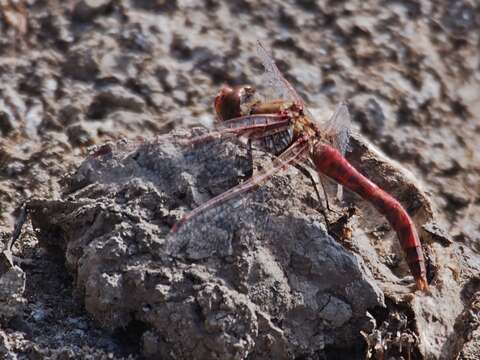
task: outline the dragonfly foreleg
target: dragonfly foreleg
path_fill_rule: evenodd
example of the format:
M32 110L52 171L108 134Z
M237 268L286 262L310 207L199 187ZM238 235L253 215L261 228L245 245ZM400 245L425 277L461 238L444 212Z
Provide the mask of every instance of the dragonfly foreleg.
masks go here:
M328 191L327 193L325 182L327 180L325 176L321 173L318 173L319 178L322 189L323 192L326 205L326 209L330 212L334 213L338 215L341 215L341 213L333 209L330 205Z
M323 175L319 174L319 177L320 183L322 187L323 192L326 205L327 210L333 212L333 210L330 206L328 196L324 182Z
M328 217L325 211L325 209L331 211L328 200L327 194L323 185L323 183L321 178L320 176L320 180L324 194L325 197L326 207L324 205L317 186L317 183L314 178L310 171L299 163L294 164L294 166L304 175L311 181L313 187L316 194L317 200L320 205L321 209L320 210L321 213L324 218L327 228L329 228L330 224Z
M321 205L322 201L320 194L318 190L317 184L313 176L309 170L305 167L299 163L298 163L294 165L301 173L309 179L316 194L317 200Z

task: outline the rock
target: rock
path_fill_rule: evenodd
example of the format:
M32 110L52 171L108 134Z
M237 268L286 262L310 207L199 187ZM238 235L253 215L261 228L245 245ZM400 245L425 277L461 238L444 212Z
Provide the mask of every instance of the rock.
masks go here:
M49 311L45 309L43 305L42 304L38 304L40 305L32 311L31 315L34 320L38 322L39 321L45 321L49 315Z
M4 137L5 136L9 135L16 127L16 125L11 116L8 112L4 111L0 111L0 131Z
M88 109L87 116L92 119L100 119L112 112L116 110L126 110L134 112L142 112L145 107L145 101L139 96L130 92L123 87L119 86L110 86L96 95L93 100Z
M186 60L191 58L193 53L192 49L188 43L183 37L178 35L179 34L174 34L170 47L170 51L171 51L173 56L180 59Z
M133 2L134 6L137 6L142 8L146 10L163 11L167 12L171 12L175 11L178 7L178 1L176 0L134 0Z
M99 128L98 132L108 133L108 131L112 132L112 136L118 136L119 134L111 131L112 128L117 127L127 127L131 129L142 129L146 136L147 132L146 128L153 131L160 126L150 114L146 113L140 113L135 112L119 110L118 111L114 111L108 114L102 122L101 126Z
M44 114L45 116L44 109L44 105L38 100L33 100L31 105L26 113L25 118L25 131L29 137L33 138L37 137L39 132L39 128L43 120Z
M475 9L469 2L465 1L447 1L448 5L442 19L442 22L455 36L468 35L468 32L476 28L477 25L478 9Z
M0 276L4 275L6 273L14 267L12 255L10 251L11 250L5 250L0 253Z
M153 332L147 331L142 335L142 350L145 356L148 358L154 357L156 354L160 353L161 349L161 341Z
M141 29L140 24L139 26L122 32L121 36L121 40L124 46L129 49L136 51L139 51L149 53L153 52L153 43L149 39L149 37L145 35Z
M405 99L401 99L399 109L398 107L397 116L397 121L399 125L418 124L416 117L419 114L416 114L413 110L414 106L408 101Z
M431 237L431 241L435 241L439 242L443 246L449 246L454 243L451 237L446 230L442 228L437 224L433 222L429 222L422 226L422 229Z
M91 21L97 16L104 14L107 10L111 4L112 0L81 0L77 2L77 3L73 11L73 18L79 21L85 21L83 22Z
M56 45L65 48L70 45L75 40L70 26L70 22L67 18L57 15L53 12L50 11L43 15L39 20L42 28L42 35L46 37L47 39L55 41Z
M111 331L127 327L134 321L147 330L140 334L145 357L154 358L173 356L180 359L230 358L262 359L273 353L277 359L312 355L328 348L344 347L347 342L350 349L362 349L363 341L358 332L371 330L371 317L367 316L367 309L384 306L383 295L360 257L347 251L328 235L315 210L300 211L302 204L298 192L305 184L300 176L292 186L271 187L251 194L246 202L230 202L179 230L175 235L168 235L170 227L185 212L185 208L208 199L208 191L222 192L236 184L240 176L251 171L246 151L234 142L215 142L184 150L175 144L186 136L180 132L138 145L122 141L107 154L92 157L85 161L69 181L69 197L60 201L35 200L30 204L33 226L39 229L42 244L64 250L67 268L76 274L77 291L83 295L86 309L103 327ZM47 236L52 227L64 234L62 242ZM273 181L287 181L279 175ZM278 214L272 209L283 209Z
M9 258L8 251L5 251L0 255L3 260L1 261L0 278L0 318L10 319L18 315L23 309L26 301L23 296L25 289L25 273L17 266L13 265L12 259Z
M60 360L68 360L75 359L75 353L73 350L73 349L66 348L61 350L60 350L57 355L57 359Z
M0 355L2 359L9 360L14 360L18 359L16 354L13 350L8 337L3 330L0 330Z
M478 340L479 338L480 340L480 327L478 327L472 334L472 338L465 344L460 354L458 359L461 360L474 360L478 359L478 354L480 354L480 344Z
M64 130L63 129L63 127L61 123L59 123L56 117L49 113L45 113L41 123L39 127L39 132L58 131Z
M87 47L80 47L70 51L67 55L63 64L63 71L65 75L77 80L84 81L91 81L95 78L99 71L99 66L98 61L94 55L91 49Z
M358 108L356 103L355 110L353 116L354 120L359 123L363 132L376 136L380 135L383 131L385 124L385 116L381 106L374 98L368 98L368 100Z
M79 146L83 146L92 145L94 142L94 137L91 131L82 123L78 123L70 125L66 129L66 133L70 142L74 147Z
M58 118L60 122L63 126L68 126L74 123L79 122L83 119L82 112L80 108L76 106L70 104L65 106L59 110Z
M74 327L83 330L87 330L88 328L88 324L84 318L68 318L66 321L67 323L72 325Z
M444 196L447 201L447 207L453 211L457 211L457 210L462 208L467 207L472 200L472 198L470 194L463 192L459 192L454 189L450 188L445 188L444 191Z
M23 162L19 161L15 161L8 163L5 167L5 175L9 177L13 177L22 173L26 170L26 166Z

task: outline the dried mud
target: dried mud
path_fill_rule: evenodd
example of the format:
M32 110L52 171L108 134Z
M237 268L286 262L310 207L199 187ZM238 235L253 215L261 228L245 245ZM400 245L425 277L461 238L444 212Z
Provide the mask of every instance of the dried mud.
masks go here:
M480 350L480 142L480 95L479 3L471 1L272 2L268 1L32 1L17 4L7 1L0 3L0 225L4 240L0 266L0 357L7 359L68 358L351 358L476 359ZM383 218L357 196L345 194L350 212L335 203L338 214L330 213L328 227L308 180L293 167L242 199L239 204L227 204L214 216L215 222L204 221L195 239L180 233L181 247L172 244L167 231L186 211L248 178L257 168L270 166L271 156L256 151L253 169L244 146L233 140L184 151L163 138L148 140L173 129L213 123L211 100L221 85L251 83L262 89L260 62L254 57L257 38L271 49L280 69L311 106L316 118L325 119L341 99L349 102L353 131L349 160L370 178L397 197L412 215L428 254L430 293L412 293L411 280L397 240ZM10 252L6 245L23 202L29 201L31 219ZM92 156L88 146L112 142ZM174 130L175 136L185 136L194 130Z

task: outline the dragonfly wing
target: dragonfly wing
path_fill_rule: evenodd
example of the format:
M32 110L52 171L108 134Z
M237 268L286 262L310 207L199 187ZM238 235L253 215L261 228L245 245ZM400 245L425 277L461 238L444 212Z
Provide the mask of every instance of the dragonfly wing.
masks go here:
M348 151L348 147L350 131L351 120L350 116L346 102L341 102L336 108L336 109L330 118L325 125L325 130L328 135L332 138L332 142L335 148L343 155Z
M265 70L264 76L268 85L268 89L272 90L274 93L273 95L282 99L287 100L293 101L299 105L304 106L304 101L289 82L285 78L275 63L272 57L261 43L260 41L257 41L257 54L260 59Z
M217 124L212 131L202 135L186 139L179 144L188 145L193 145L198 144L212 140L225 138L242 136L251 137L259 137L262 133L274 130L286 128L290 125L290 120L283 115L269 114L260 114L258 115L250 115L236 118Z
M338 104L334 112L330 118L324 126L326 134L332 139L332 144L344 157L349 148L349 144L350 128L351 120L350 116L346 102L342 102ZM340 202L343 198L343 188L340 184L337 187L337 197Z
M301 160L308 155L308 151L309 145L307 141L300 139L292 145L278 157L274 159L272 166L261 171L248 180L225 192L210 200L196 208L182 218L172 229L170 233L167 237L167 248L169 253L174 256L187 256L190 252L188 248L195 247L196 239L200 236L206 236L211 237L213 242L220 243L226 241L220 239L230 236L233 218L231 220L229 215L244 202L246 195L253 189L261 185L273 176L287 169L288 165ZM215 231L210 229L213 223ZM216 248L215 244L212 248Z

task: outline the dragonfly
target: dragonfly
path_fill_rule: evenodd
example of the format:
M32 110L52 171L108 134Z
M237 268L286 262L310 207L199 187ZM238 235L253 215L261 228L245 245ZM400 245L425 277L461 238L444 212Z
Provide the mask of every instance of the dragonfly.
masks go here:
M302 98L281 73L272 57L262 44L257 42L257 54L265 69L266 81L277 97L273 100L263 101L257 96L255 88L249 85L231 87L223 86L214 100L214 109L218 120L215 129L211 132L191 140L189 144L197 144L214 138L231 137L243 137L275 156L270 167L259 171L249 179L198 206L185 215L171 228L170 237L174 236L186 228L192 228L191 224L199 217L209 211L256 188L278 173L292 165L310 162L321 178L326 176L338 184L357 194L376 208L387 220L396 233L417 287L420 291L428 291L428 286L425 262L421 243L414 224L407 212L395 198L372 182L351 165L344 156L348 146L350 116L346 102L340 103L328 121L323 123L315 120Z

